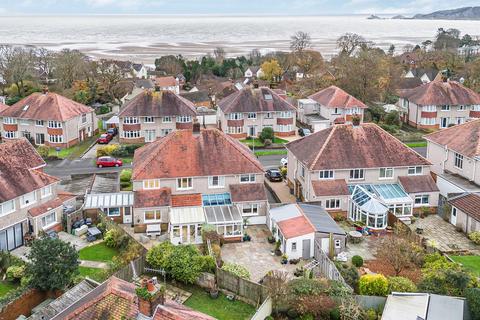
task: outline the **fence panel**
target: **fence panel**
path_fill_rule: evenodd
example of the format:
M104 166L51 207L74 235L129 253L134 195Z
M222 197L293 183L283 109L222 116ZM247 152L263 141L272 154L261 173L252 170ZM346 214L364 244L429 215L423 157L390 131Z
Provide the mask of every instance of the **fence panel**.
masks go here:
M314 257L319 263L315 268L322 276L335 281L339 281L345 285L348 288L353 291L353 290L345 281L333 262L329 258L322 250L320 242L316 240L315 243Z
M259 284L246 279L241 278L227 271L217 268L216 274L217 276L217 283L220 289L223 289L231 292L243 298L248 300L257 305L263 302L267 297L267 293L265 287Z
M272 311L272 301L270 297L267 297L267 298L257 310L255 314L252 316L251 320L263 320L267 317L271 315Z
M116 272L114 275L119 278L126 281L130 282L135 278L144 273L145 265L145 256L143 256L131 261L131 262Z

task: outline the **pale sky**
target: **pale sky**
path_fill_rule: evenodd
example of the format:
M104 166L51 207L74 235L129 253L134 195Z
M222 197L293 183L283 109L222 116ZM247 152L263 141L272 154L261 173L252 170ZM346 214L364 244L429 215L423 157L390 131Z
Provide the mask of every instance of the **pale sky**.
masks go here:
M0 0L0 14L4 15L21 14L29 15L36 14L47 15L70 14L219 14L268 15L330 15L353 14L404 14L427 13L438 10L479 5L479 0L346 0Z

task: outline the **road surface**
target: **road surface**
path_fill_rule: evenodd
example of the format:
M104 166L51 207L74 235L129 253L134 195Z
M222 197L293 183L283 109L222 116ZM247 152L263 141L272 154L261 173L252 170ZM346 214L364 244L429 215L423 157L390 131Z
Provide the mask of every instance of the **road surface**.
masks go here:
M94 159L88 158L90 159L62 160L50 161L45 168L44 171L48 174L59 177L63 177L71 175L80 174L107 173L118 172L122 170L122 168L131 168L131 164L126 164L122 167L101 168L97 168L94 163Z

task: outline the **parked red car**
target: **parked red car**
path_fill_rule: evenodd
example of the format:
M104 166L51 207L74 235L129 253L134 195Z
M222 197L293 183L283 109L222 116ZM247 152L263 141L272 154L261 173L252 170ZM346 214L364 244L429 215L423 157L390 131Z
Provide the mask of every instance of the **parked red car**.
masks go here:
M114 137L110 134L103 134L97 139L97 143L100 144L108 144L113 138Z
M123 165L122 160L107 156L103 157L99 157L96 162L96 164L98 168L107 167L119 167Z

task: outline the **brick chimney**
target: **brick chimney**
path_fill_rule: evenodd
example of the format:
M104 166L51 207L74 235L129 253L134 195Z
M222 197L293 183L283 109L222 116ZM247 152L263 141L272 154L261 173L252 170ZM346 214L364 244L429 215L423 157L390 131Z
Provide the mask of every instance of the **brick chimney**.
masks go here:
M42 90L43 94L48 94L49 90L48 86L44 86Z
M196 116L193 120L193 127L192 129L193 135L198 135L200 134L200 130L201 126L199 122L198 121L197 117Z
M138 300L138 308L140 313L148 317L153 317L156 307L160 304L164 305L165 301L165 287L161 285L154 283L157 282L152 279L148 280L144 279L141 284L141 286L136 289Z

